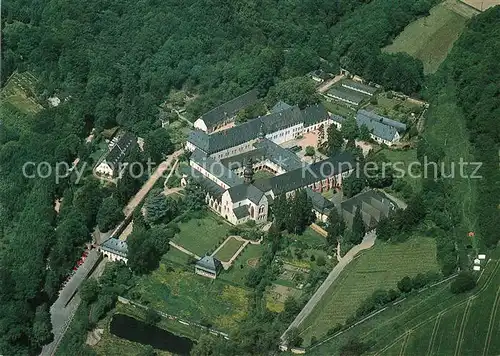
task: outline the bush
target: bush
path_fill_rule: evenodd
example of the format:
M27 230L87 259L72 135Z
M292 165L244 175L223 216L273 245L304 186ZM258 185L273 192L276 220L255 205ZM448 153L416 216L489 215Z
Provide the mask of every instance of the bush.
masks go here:
M316 259L316 264L321 267L322 265L323 267L326 263L326 261L324 257L320 255Z
M331 328L327 331L327 336L329 336L333 335L342 329L342 324L338 323L333 327Z
M457 294L465 292L473 289L476 285L476 281L474 277L470 272L466 271L462 271L455 279L452 283L450 287L451 292L455 294Z

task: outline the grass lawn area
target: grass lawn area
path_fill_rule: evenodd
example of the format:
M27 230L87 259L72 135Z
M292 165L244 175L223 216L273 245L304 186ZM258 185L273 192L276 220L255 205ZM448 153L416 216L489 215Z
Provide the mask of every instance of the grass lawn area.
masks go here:
M275 175L272 173L264 170L260 170L260 171L255 172L254 177L255 180L261 179L265 179L274 177Z
M159 268L150 275L143 276L132 290L140 295L140 302L148 305L155 309L184 318L188 320L198 322L205 321L212 324L216 328L227 331L235 327L247 314L249 293L246 289L232 286L218 280L213 280L179 269L171 269L162 263Z
M259 258L261 257L263 252L265 249L265 245L256 245L248 244L241 254L237 258L233 264L233 265L228 271L224 271L219 278L230 282L238 284L243 286L245 282L246 275L254 268L258 265Z
M322 100L323 105L324 105L327 110L328 111L334 114L346 117L355 115L355 111L354 111L347 107L341 104L335 102L331 102L326 100Z
M432 238L417 237L400 244L377 243L371 250L366 251L350 263L328 290L325 296L317 305L313 311L301 326L302 336L307 344L312 336L321 337L331 328L338 323L342 324L355 313L359 305L377 289L386 289L396 288L397 282L406 276L414 276L419 273L439 270L436 259L436 249L435 242Z
M244 243L244 242L237 240L233 237L229 239L217 253L215 257L221 261L227 262L238 250Z
M384 51L391 53L400 52L404 52L423 61L425 74L434 73L444 60L465 27L468 18L454 11L451 5L457 1L448 0L437 5L430 10L430 15L416 20L408 25L395 39L393 43L384 48Z
M208 252L213 252L221 242L221 240L225 240L226 235L230 228L228 224L224 222L212 212L207 212L203 218L199 219L192 219L187 222L180 223L179 226L181 232L174 237L173 241L183 247L199 256L203 256Z
M405 171L403 179L412 187L413 191L420 191L422 182L422 180L419 176L420 168L413 166L412 171L413 178L408 174L410 169L409 165L414 162L419 162L416 149L402 150L397 150L385 148L380 151L381 154L385 155L388 160L396 167Z
M188 261L189 255L188 255L181 251L171 246L168 252L162 257L162 260L166 262L169 261L175 264L184 265L186 265Z

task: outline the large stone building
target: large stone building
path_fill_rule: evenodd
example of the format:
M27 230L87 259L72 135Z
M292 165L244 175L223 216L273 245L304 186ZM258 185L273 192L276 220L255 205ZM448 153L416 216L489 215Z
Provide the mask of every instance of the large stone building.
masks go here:
M185 175L197 178L206 191L206 202L210 208L233 224L239 224L251 220L258 222L264 222L268 220L269 208L276 196L283 194L289 195L299 189L305 189L311 198L317 217L326 220L326 208L332 204L319 193L331 189L340 188L343 178L354 169L355 162L349 153L344 153L310 164L305 164L293 153L279 145L284 142L297 138L310 131L323 131L323 136L332 121L331 117L321 104L313 105L302 110L281 102L271 109L271 113L232 128L209 135L199 130L192 132L186 145L187 150L192 151L190 159L190 168ZM265 179L254 179L254 172L262 170L270 172L275 176Z

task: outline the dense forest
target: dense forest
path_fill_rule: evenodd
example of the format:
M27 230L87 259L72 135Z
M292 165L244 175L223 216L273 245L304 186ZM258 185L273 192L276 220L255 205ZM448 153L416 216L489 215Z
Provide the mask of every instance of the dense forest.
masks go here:
M92 126L98 129L119 125L154 141L159 106L173 89L186 89L198 97L188 105L188 113L193 119L212 106L255 87L259 88L262 96L285 80L293 79L319 67L335 73L340 65L386 86L409 93L418 92L423 84L422 63L408 56L382 54L380 48L391 41L411 20L426 14L435 0L341 0L333 3L325 0L290 1L210 1L113 1L9 0L2 3L2 86L13 72L31 71L38 79L37 95L42 101L55 94L65 101L57 108L46 108L33 117L3 107L0 129L0 318L0 353L8 355L34 355L41 346L51 340L49 306L96 225L108 225L105 212L118 203L123 205L142 182L125 177L116 188L104 188L89 176L77 183L72 175L58 184L52 179L28 179L21 174L24 162L71 162L77 157L86 158L92 148L82 142ZM489 104L495 89L483 91L473 70L455 54L455 76L471 119L471 127L478 127L477 151L485 154L498 143L498 131L484 129L499 124L493 121L496 108ZM255 348L259 338L254 323L264 324L270 317L256 305L255 315L237 333L250 333L240 349L244 353ZM498 212L491 209L492 200L498 195L493 184L484 184L482 188L486 209L481 211L485 231L493 231ZM492 84L499 71L490 71L484 48L471 47L468 59L484 64L484 77ZM479 19L469 36L477 36L475 46L486 45L486 31ZM137 161L143 160L155 152L135 153ZM55 199L63 199L59 215L54 212ZM495 182L493 163L490 161L490 181ZM457 46L468 47L466 35ZM475 124L487 114L484 126ZM483 110L475 105L481 99ZM472 81L476 90L468 87Z

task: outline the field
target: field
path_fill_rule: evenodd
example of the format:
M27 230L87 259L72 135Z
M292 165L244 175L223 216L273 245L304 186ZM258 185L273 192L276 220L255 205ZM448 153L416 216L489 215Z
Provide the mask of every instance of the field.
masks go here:
M15 72L9 79L2 90L1 97L2 95L2 101L11 105L24 114L33 114L43 109L43 108L38 102L34 91L37 79L34 75L29 72L19 73Z
M231 237L216 254L215 257L221 261L227 262L238 250L244 243L244 242L237 240L233 237Z
M213 280L179 269L172 269L162 263L159 268L150 275L143 276L132 290L131 293L140 295L138 302L148 305L155 309L184 318L188 320L197 322L204 321L210 323L215 327L227 331L233 328L246 316L248 307L248 292L244 289L232 286L218 280Z
M180 233L175 236L173 242L200 256L204 255L208 252L214 251L217 246L225 239L230 227L230 226L212 213L208 211L202 219L193 219L179 224Z
M412 187L413 191L419 191L421 188L422 180L419 176L420 171L418 167L413 166L409 167L410 164L414 162L419 162L417 155L416 149L405 150L401 150L387 149L381 149L380 153L384 155L393 165L397 163L397 167L401 169L405 172L402 178L404 180ZM415 178L410 177L410 168L412 174Z
M321 337L331 328L337 324L342 324L355 313L359 305L377 289L386 289L396 288L397 282L406 276L414 276L420 272L438 271L435 242L432 238L415 237L406 242L398 244L377 243L371 250L366 251L350 263L328 290L324 297L301 326L301 333L307 345L312 336Z
M460 4L455 0L448 0L437 5L430 10L430 15L419 19L408 25L395 39L392 44L383 49L390 53L401 52L405 52L414 57L422 60L424 67L424 73L428 74L436 71L447 55L465 27L468 17L463 16L471 12L467 9L461 9L467 5Z
M265 245L256 245L248 244L247 246L234 262L232 267L228 270L223 272L220 277L220 279L244 286L246 276L249 272L251 270L257 266L260 258L265 248Z
M478 286L470 293L454 295L449 292L449 281L412 296L395 306L391 306L379 314L343 333L308 351L309 355L322 355L336 349L354 336L364 341L372 341L372 348L366 355L428 355L435 356L482 355L487 356L500 355L500 287L500 251L498 247L493 256L480 276Z

